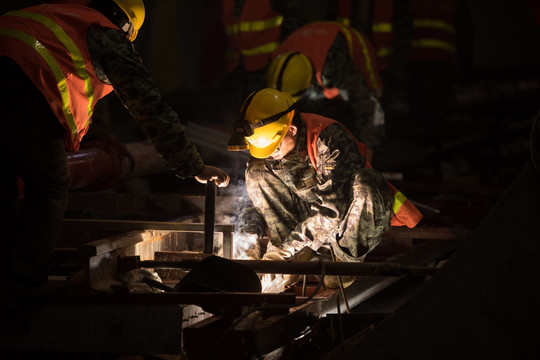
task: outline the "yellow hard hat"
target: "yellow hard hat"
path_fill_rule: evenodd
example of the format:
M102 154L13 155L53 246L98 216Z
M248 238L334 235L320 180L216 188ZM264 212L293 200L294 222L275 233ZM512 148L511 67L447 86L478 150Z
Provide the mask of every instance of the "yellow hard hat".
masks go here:
M124 12L127 16L133 26L132 30L129 37L129 41L134 41L137 36L138 32L142 25L144 21L145 17L145 9L144 4L142 0L113 0Z
M267 76L267 86L273 88L290 93L296 102L311 83L313 75L313 69L310 60L303 54L299 52L286 52L275 57L269 65Z
M292 122L294 114L294 101L289 93L279 91L275 89L267 88L251 93L246 99L242 107L240 120L235 124L236 128L236 134L240 133L244 134L251 155L256 158L267 158L277 149L287 132ZM229 150L237 150L232 148Z

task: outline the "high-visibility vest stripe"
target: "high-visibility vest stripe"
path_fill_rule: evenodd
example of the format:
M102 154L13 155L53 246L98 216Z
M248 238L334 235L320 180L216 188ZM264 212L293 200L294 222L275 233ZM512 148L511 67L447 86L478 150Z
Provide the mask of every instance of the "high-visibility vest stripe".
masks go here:
M72 136L76 136L78 133L77 127L72 113L70 107L70 98L66 83L66 79L60 67L46 48L37 40L23 31L12 29L6 29L0 28L0 35L15 38L26 44L36 51L44 60L47 63L55 77L59 91L61 95L63 111L69 124Z
M242 22L238 24L234 24L226 27L226 31L227 35L234 35L243 32L261 31L281 26L284 18L281 14L271 19L266 20L247 22Z
M398 213L399 210L403 204L407 199L400 191L397 191L394 196L394 202L393 211L394 213Z
M7 15L22 17L36 21L44 25L52 31L60 42L66 47L76 71L79 76L84 82L85 93L88 98L87 115L88 113L88 122L91 117L93 112L93 108L92 106L94 98L94 94L90 76L86 70L83 56L80 51L71 38L59 25L49 18L41 14L18 11L7 12Z
M351 21L350 20L350 19L345 17L337 16L336 19L336 21L348 26L350 26Z
M455 33L455 29L453 25L441 20L418 19L417 19L413 19L413 25L414 27L425 28L431 28L440 30L444 30L453 33Z
M251 55L262 54L271 53L275 50L276 50L279 45L279 42L270 42L272 43L265 44L249 49L242 49L241 52L244 55Z
M373 60L368 51L368 48L363 37L359 33L355 31L355 34L362 45L362 52L363 52L366 63L366 68L368 72L371 84L373 84L374 88L374 92L379 95L382 91L378 85L375 74L375 70L373 64Z
M391 47L382 47L384 48L380 48L377 52L377 55L378 57L389 56L393 53L393 51Z
M451 43L436 39L432 39L424 38L426 39L421 39L413 40L410 45L414 48L421 48L419 47L428 48L433 48L445 50L451 52L455 52L455 46Z
M367 78L368 83L372 84L374 93L379 94L381 93L381 89L379 88L374 69L372 59L368 51L367 45L363 37L360 33L355 30L351 28L351 31L347 28L342 25L343 24L338 24L346 38L348 45L349 52L351 59L356 59L353 53L354 49L353 39L352 36L355 35L361 45L361 50L364 56L365 62L365 67L369 80Z
M393 31L393 27L392 23L384 23L380 22L382 23L374 23L372 26L372 30L375 34L375 32L382 33L389 33Z

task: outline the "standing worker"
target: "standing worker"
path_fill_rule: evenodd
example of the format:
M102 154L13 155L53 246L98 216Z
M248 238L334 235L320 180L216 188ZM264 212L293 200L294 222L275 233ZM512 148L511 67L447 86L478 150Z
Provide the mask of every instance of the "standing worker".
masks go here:
M166 104L132 44L144 20L145 10L142 0L96 0L87 5L65 4L44 4L9 12L0 17L0 57L2 76L5 84L2 88L5 138L2 142L1 161L4 167L1 178L2 196L2 228L12 230L5 237L9 255L3 262L16 289L26 290L39 289L47 280L52 253L59 235L66 206L70 177L66 151L78 151L81 140L90 126L93 110L98 100L114 90L161 155L169 168L182 178L195 177L201 184L214 179L219 186L227 186L230 176L218 168L205 165L199 153L187 135L176 112ZM24 184L23 202L18 208L18 177Z
M415 227L423 216L406 197L385 180L381 173L373 169L365 157L366 145L357 141L344 125L332 119L315 114L297 112L292 96L288 93L268 88L253 92L246 100L242 108L240 118L235 127L236 133L229 143L228 150L249 150L251 156L248 162L245 175L247 192L256 209L265 220L270 241L263 259L286 259L307 246L315 251L331 245L338 261L363 261L366 255L378 245L384 232L390 229L390 225Z
M267 86L290 93L298 103L297 108L303 112L315 113L335 119L343 123L357 138L368 146L367 155L371 161L373 149L379 146L384 136L384 114L378 100L382 94L382 87L371 42L363 35L349 26L336 22L319 21L311 23L293 32L277 49L273 55L273 60L268 69L268 77Z
M282 41L292 32L303 25L303 2L299 0L223 0L223 6L222 19L226 34L227 44L225 55L226 66L225 70L224 87L228 97L233 97L225 104L230 115L228 126L235 120L235 116L243 101L252 91L264 87L266 83L266 71L271 59L272 54Z
M389 116L389 111L396 95L400 96L404 94L408 58L412 34L412 18L409 0L332 0L329 9L329 18L334 18L341 23L349 25L368 37L372 43L377 60L377 64L384 90L381 100L381 105L386 115L387 125L391 126Z

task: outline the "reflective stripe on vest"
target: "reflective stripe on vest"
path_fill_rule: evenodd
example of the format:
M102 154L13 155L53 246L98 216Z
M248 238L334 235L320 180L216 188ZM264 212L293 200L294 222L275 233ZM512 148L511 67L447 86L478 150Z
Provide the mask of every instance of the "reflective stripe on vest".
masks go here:
M4 29L0 28L0 35L13 37L25 43L34 49L44 60L49 66L56 79L58 88L60 92L62 100L64 112L70 128L72 135L76 135L78 132L73 115L69 106L70 101L69 98L69 93L66 84L66 80L61 69L50 53L48 51L38 40L19 30L9 29Z
M394 14L394 0L375 0L373 4L372 23L371 27L373 43L377 59L377 64L380 71L384 71L389 69L391 64L391 55L393 54L394 34L394 28L393 24Z
M348 26L352 25L351 24L351 9L352 3L351 5L351 0L338 0L337 3L337 10L336 21Z
M381 97L382 91L380 81L378 78L374 64L375 64L375 59L373 59L368 49L367 39L361 34L357 31L350 27L347 27L340 23L336 23L340 26L342 34L344 35L348 44L349 53L352 60L356 59L353 52L355 48L353 40L353 36L357 39L360 45L364 60L365 60L365 66L360 68L365 70L366 81L369 85L376 97Z
M51 30L57 38L68 50L77 73L84 82L85 93L88 98L88 106L87 111L89 120L91 118L93 111L92 105L93 101L93 91L91 83L90 76L86 70L83 56L78 48L72 40L61 27L49 18L41 14L18 11L13 11L5 14L11 16L16 16L33 20L42 24ZM78 131L70 106L70 98L69 91L66 85L66 79L59 65L45 47L36 39L20 30L8 29L2 29L1 34L19 39L31 47L43 58L50 68L56 79L58 88L61 94L63 111L67 120L72 136L78 136Z
M397 191L394 195L394 202L393 211L394 213L398 213L398 212L405 201L407 201L407 198L399 191Z
M390 35L393 31L393 25L390 23L374 23L372 26L372 31L375 37L377 34L381 34ZM377 49L376 52L377 57L381 57L390 56L393 52L391 47L389 46L384 46Z
M255 21L251 22L243 22L236 24L231 25L226 27L226 31L227 35L234 35L238 34L242 32L248 32L268 30L268 29L281 26L283 19L283 15L280 15L268 20Z
M268 20L248 22L243 22L238 24L234 24L226 27L226 32L228 36L238 35L243 32L249 32L262 31L274 28L280 27L283 21L283 16L279 15L272 19ZM243 56L249 56L261 54L270 54L279 46L279 42L270 42L272 43L263 44L252 48L246 49L239 49ZM231 54L232 56L236 56L235 54Z
M420 38L412 40L411 45L414 48L434 48L444 50L455 53L455 45L450 42L435 38ZM433 30L439 30L447 32L453 36L455 33L455 29L453 25L448 23L441 20L419 19L415 19L413 22L413 27L418 29Z
M413 61L419 60L440 61L451 63L455 63L456 43L456 31L454 25L458 4L458 0L446 0L443 2L435 2L431 0L410 0L411 12L413 19L413 31L409 59Z
M228 47L226 51L227 65L227 71L233 71L236 67L242 57L243 67L249 71L257 71L262 69L268 65L271 54L278 48L281 34L281 26L284 20L283 16L271 8L271 0L245 0L241 12L240 16L235 16L236 5L234 0L225 0L223 6L223 12L222 17L228 39Z

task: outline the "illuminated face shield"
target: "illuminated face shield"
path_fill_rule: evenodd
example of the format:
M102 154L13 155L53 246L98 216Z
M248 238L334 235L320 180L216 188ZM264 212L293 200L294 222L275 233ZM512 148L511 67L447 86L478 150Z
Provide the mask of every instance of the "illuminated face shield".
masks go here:
M256 158L267 158L278 148L288 130L289 126L281 124L274 123L254 130L254 134L246 139L249 145L249 150L251 155Z
M278 148L287 132L293 119L295 105L293 104L287 110L249 125L253 132L251 136L246 136L245 138L249 145L249 150L251 155L256 158L267 158Z

